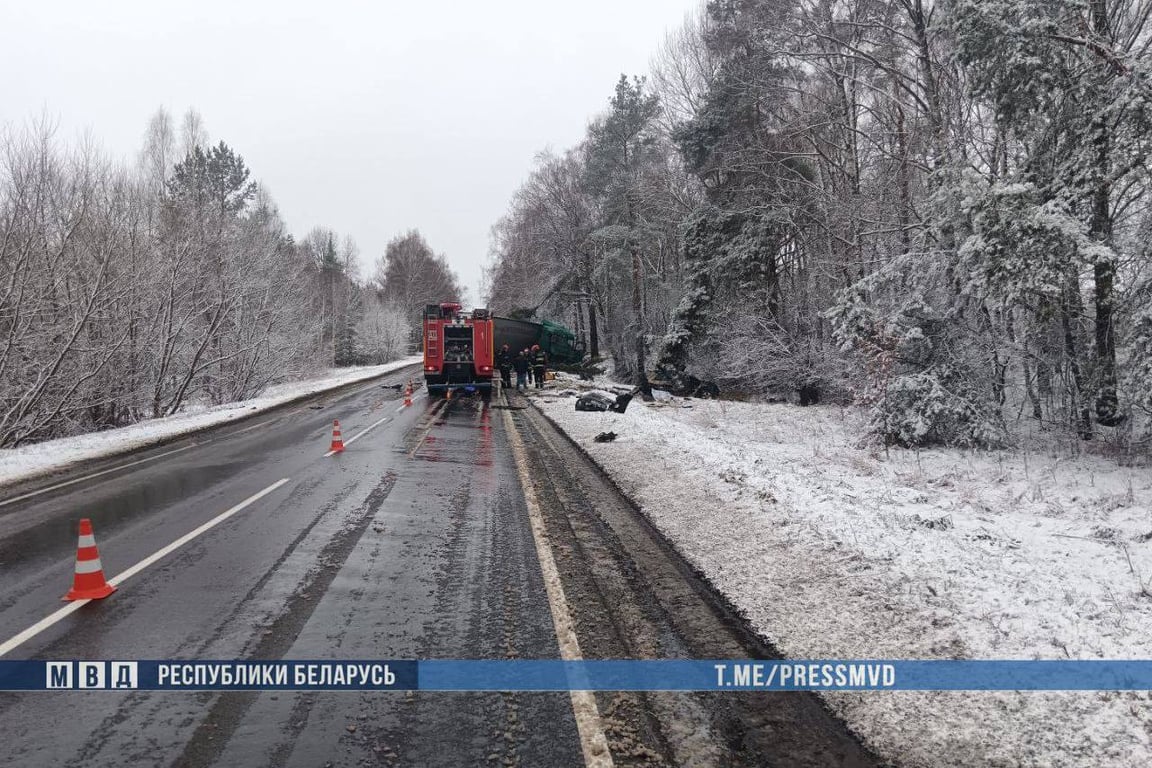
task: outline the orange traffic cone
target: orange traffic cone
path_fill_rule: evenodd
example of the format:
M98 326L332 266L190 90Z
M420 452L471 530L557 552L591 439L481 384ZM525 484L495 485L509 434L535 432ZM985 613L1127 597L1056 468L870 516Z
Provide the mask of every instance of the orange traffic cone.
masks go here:
M111 594L116 588L108 583L105 579L90 520L86 518L79 521L79 539L75 566L73 587L62 600L73 601L84 599L101 599Z
M412 406L412 385L411 381L409 381L406 388L405 397L403 405L406 406Z
M330 452L342 452L344 448L339 422L338 420L334 420L332 443L331 442Z

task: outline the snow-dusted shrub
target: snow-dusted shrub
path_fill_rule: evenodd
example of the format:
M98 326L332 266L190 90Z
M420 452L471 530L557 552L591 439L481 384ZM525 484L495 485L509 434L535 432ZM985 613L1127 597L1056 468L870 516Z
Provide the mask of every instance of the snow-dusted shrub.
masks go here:
M957 372L945 366L936 369L894 376L878 392L872 408L868 425L870 433L888 444L910 447L940 444L954 446L995 446L1004 444L1004 431L980 401L967 396L970 390Z
M983 190L977 182L966 179L961 209L971 220L972 233L962 243L958 252L958 263L970 280L965 290L972 295L986 296L1006 303L1035 302L1039 300L1059 301L1071 272L1087 267L1099 260L1115 259L1116 254L1111 248L1096 242L1089 236L1084 225L1075 220L1061 200L1045 200L1033 183L997 184Z
M908 298L885 315L876 302L864 302L862 291L868 286L858 285L854 292L846 292L839 306L830 313L835 323L836 336L844 350L856 355L863 373L853 390L857 402L870 407L869 436L885 444L912 447L934 445L996 447L1005 443L1006 436L987 371L986 357L957 313L945 315L934 310L918 297Z
M745 313L733 313L724 318L714 334L717 347L717 379L729 387L766 394L786 394L794 392L810 392L827 399L840 399L849 396L846 385L847 367L843 354L836 348L829 334L820 334L814 329L806 329L802 332L789 330L770 316Z

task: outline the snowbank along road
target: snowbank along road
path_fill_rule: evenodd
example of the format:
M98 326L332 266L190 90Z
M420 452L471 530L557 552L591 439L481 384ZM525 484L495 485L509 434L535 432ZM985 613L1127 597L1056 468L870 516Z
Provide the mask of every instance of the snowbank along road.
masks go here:
M744 658L767 654L573 445L530 409L498 397L490 409L471 399L435 402L419 395L408 409L394 385L414 374L408 369L348 391L323 396L242 425L228 426L164 448L148 463L126 456L122 468L0 506L0 653L6 658L278 659L483 658ZM54 692L0 695L0 762L10 765L524 765L873 765L875 760L807 694L530 693ZM105 571L120 587L105 600L59 606L72 574L78 518L92 518ZM327 456L333 418L341 420L347 450Z

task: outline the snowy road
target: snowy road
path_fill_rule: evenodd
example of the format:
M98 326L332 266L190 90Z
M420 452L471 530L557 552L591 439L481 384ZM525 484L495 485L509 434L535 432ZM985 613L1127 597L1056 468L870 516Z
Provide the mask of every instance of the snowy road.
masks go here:
M82 607L11 650L4 658L344 658L557 658L560 653L525 496L542 519L584 655L589 658L746 657L764 652L576 450L530 410L418 399L407 409L393 384L411 375L408 371L197 437L185 450L0 507L0 644L57 611L72 574L77 518L91 517L106 574L134 571L111 597ZM582 765L585 758L569 694L147 693L68 693L0 694L0 762L11 765ZM616 765L871 765L871 758L811 697L799 694L597 694L598 722ZM354 441L343 454L326 457L334 417ZM218 522L163 558L152 556L218 517ZM512 456L510 424L524 447L520 468ZM156 455L186 446L177 443L153 450Z

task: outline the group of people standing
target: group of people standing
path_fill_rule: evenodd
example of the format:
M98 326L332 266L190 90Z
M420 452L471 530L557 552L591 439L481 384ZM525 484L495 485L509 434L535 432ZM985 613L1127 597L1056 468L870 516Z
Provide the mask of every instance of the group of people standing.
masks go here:
M511 387L511 372L515 370L517 379L516 384L517 391L526 390L534 381L536 388L543 388L546 375L547 361L547 354L537 344L514 355L506 343L498 352L496 356L496 362L501 374L503 387Z

